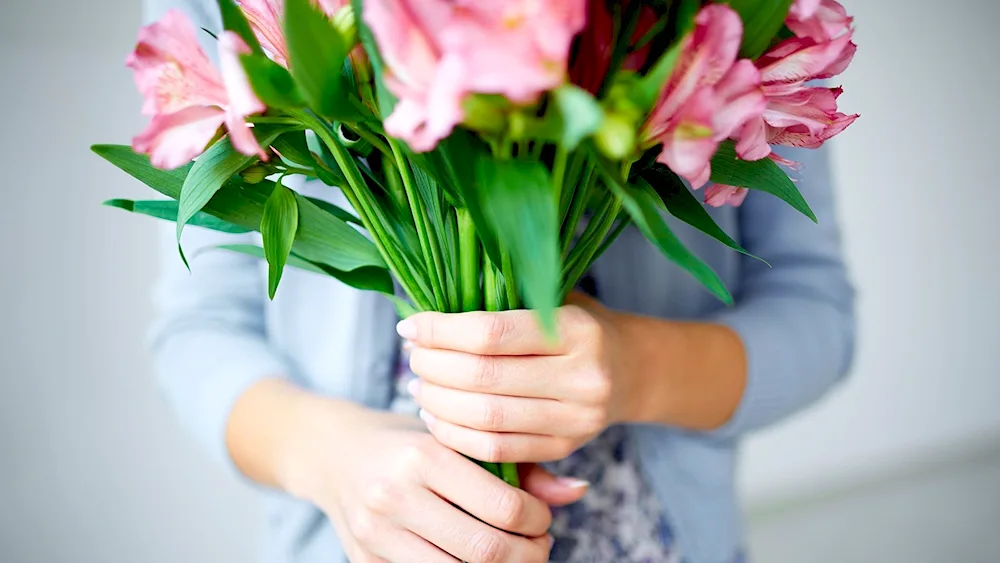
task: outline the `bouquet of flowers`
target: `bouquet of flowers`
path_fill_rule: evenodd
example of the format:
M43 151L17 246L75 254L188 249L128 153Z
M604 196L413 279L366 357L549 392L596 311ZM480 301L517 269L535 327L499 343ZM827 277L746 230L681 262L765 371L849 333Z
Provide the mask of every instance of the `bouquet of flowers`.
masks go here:
M818 147L858 118L837 111L838 89L812 83L841 74L854 56L852 19L835 0L351 0L217 0L225 30L212 37L218 48L218 69L199 46L199 32L182 13L172 12L140 31L138 44L128 59L151 121L129 146L97 145L92 150L169 199L152 201L112 200L107 205L176 222L178 238L188 224L232 233L259 231L262 246L230 245L224 249L263 257L269 266L268 287L272 299L285 267L303 268L360 289L384 292L404 317L416 311L459 312L532 308L549 334L556 338L555 309L620 232L632 226L721 300L732 301L718 275L682 245L664 219L670 214L738 252L747 252L715 223L694 192L702 189L708 206L739 205L751 190L766 192L816 220L784 167L796 166L772 153L772 145ZM294 192L285 179L300 174L343 192L350 209ZM484 463L485 468L516 486L516 467Z

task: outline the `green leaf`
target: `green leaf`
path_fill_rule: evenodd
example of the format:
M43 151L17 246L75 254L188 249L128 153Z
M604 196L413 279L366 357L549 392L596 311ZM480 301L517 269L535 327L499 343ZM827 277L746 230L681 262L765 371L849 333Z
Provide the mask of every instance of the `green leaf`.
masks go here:
M662 201L664 207L673 216L704 233L714 238L728 247L747 256L766 262L748 252L719 227L701 203L677 175L662 165L658 165L645 171L642 176L634 185L640 189L653 190Z
M560 144L568 150L573 150L585 138L591 135L599 129L604 118L604 112L600 105L590 93L576 86L570 85L564 85L553 91L552 96L560 118L561 134Z
M670 229L659 212L656 194L652 191L624 185L614 166L604 159L597 156L599 169L609 187L620 199L633 221L646 238L653 244L668 258L689 272L719 299L728 304L732 303L732 297L722 281L710 267L688 250Z
M341 220L349 223L353 223L360 226L362 224L359 218L336 205L325 200L306 196L306 199L324 211L333 215Z
M354 11L356 24L358 31L358 36L371 64L376 90L376 95L380 114L383 119L392 113L397 99L387 88L384 81L384 63L373 34L365 22L362 16L364 12L363 7L364 0L351 0L351 4Z
M218 4L220 11L224 29L234 32L244 40L254 54L262 55L263 53L261 46L257 38L249 24L241 8L232 0L218 0Z
M308 145L305 131L293 131L283 134L274 141L271 146L287 161L295 166L311 168L316 166L316 160Z
M305 106L305 101L299 92L291 75L287 70L264 55L260 54L242 55L241 60L252 88L261 101L270 108L281 109L298 109Z
M288 45L291 73L303 95L311 107L323 116L339 119L358 115L349 102L349 91L344 83L342 68L350 47L326 15L310 0L286 0L284 27Z
M114 207L128 211L174 222L177 216L178 202L174 200L144 200L136 201L125 199L113 199L104 202L103 205ZM251 230L225 221L203 212L199 212L188 221L188 225L200 227L222 232L237 234L251 232Z
M298 227L298 207L295 193L278 182L273 190L265 205L260 228L266 258L269 266L268 273L268 289L269 297L273 299L282 275L284 267L292 248Z
M525 303L530 307L538 310L543 326L553 334L555 329L555 308L559 306L558 295L561 273L561 263L558 247L559 230L556 205L547 169L539 161L517 160L497 160L484 158L478 160L477 169L478 183L477 192L482 210L500 245L511 257L514 274L524 294Z
M180 194L177 224L177 237L179 242L184 226L188 220L202 208L232 175L242 170L259 157L255 155L248 156L240 153L234 149L228 137L218 141L197 159L185 178ZM292 128L292 126L271 126L259 125L254 128L254 134L261 146L266 147L281 134Z
M774 162L767 158L756 161L747 161L738 159L733 141L725 141L720 146L711 163L712 168L711 181L720 184L747 188L766 192L778 197L815 222L819 221L795 185L785 172Z
M299 226L293 251L308 260L344 272L371 266L385 268L385 263L374 244L340 217L307 198L297 194L299 211ZM255 231L259 229L265 204L275 186L273 182L267 181L251 185L231 178L211 199L203 208L204 212L230 223ZM165 196L175 199L180 197L185 174L190 167L169 171L155 169L145 155L136 155L128 146L112 145L95 145L93 151Z
M288 256L286 265L314 273L332 277L354 288L366 291L377 291L385 294L394 300L398 299L393 294L394 288L390 274L386 268L370 266L350 271L340 271L330 267L311 262L293 253ZM232 251L260 258L265 260L265 250L259 246L238 244L240 245L221 245L213 248Z
M742 18L744 26L744 35L740 53L742 57L754 59L758 58L768 49L772 42L783 26L790 8L795 0L725 0Z

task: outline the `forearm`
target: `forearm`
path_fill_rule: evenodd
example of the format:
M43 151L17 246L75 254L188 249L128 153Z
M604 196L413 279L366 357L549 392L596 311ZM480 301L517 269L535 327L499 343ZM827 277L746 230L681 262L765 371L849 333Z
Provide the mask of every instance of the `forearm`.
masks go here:
M624 347L622 368L631 388L633 399L627 409L628 422L665 424L692 430L713 430L722 426L731 419L742 399L747 379L747 363L745 350L740 338L734 331L722 325L707 323L667 321L655 318L616 313Z
M233 462L242 473L255 482L285 491L296 496L307 496L306 491L311 489L308 467L315 465L316 457L330 454L344 440L342 435L367 412L364 408L349 402L315 395L299 388L287 380L274 378L260 381L251 387L239 398L231 412L226 429L226 443Z

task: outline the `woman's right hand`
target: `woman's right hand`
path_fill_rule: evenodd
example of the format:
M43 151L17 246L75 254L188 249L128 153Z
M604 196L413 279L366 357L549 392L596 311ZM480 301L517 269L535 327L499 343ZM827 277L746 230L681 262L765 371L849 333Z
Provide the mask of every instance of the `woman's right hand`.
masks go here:
M524 490L513 488L463 456L437 443L418 419L366 409L340 401L282 389L272 390L268 397L291 394L296 401L278 410L253 408L255 402L270 403L270 398L252 397L278 383L267 383L249 391L238 403L230 423L230 449L237 464L254 479L270 482L322 509L335 527L351 563L413 562L526 563L547 561L551 542L547 532L552 519L548 506L577 501L585 491L585 484L556 478L537 467L525 468ZM286 432L269 427L269 434L282 446L272 448L267 475L260 475L260 463L241 463L241 439L232 432L243 416L278 415L286 408L295 415L283 418L289 426ZM262 448L259 431L256 451Z

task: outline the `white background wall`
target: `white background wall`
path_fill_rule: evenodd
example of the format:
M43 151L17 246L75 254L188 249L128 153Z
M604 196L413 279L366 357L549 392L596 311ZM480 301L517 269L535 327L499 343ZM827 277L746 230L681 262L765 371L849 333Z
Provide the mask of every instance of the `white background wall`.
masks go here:
M92 142L126 142L142 125L138 100L123 62L140 19L138 1L105 0L99 4L58 0L2 1L0 8L0 156L7 180L0 189L0 238L3 251L0 290L0 561L18 563L98 562L102 563L251 561L258 527L254 505L244 489L221 476L179 431L156 394L143 345L149 317L148 288L155 275L152 222L96 205L109 197L144 197L145 190L86 151ZM859 18L860 57L845 78L844 106L865 114L837 146L837 173L849 257L860 292L861 337L854 377L819 407L751 440L741 476L746 494L754 503L766 503L832 486L1000 437L997 300L1000 255L992 245L1000 233L995 214L1000 198L994 182L997 74L999 8L989 0L954 0L946 10L931 0L854 1L848 5Z

